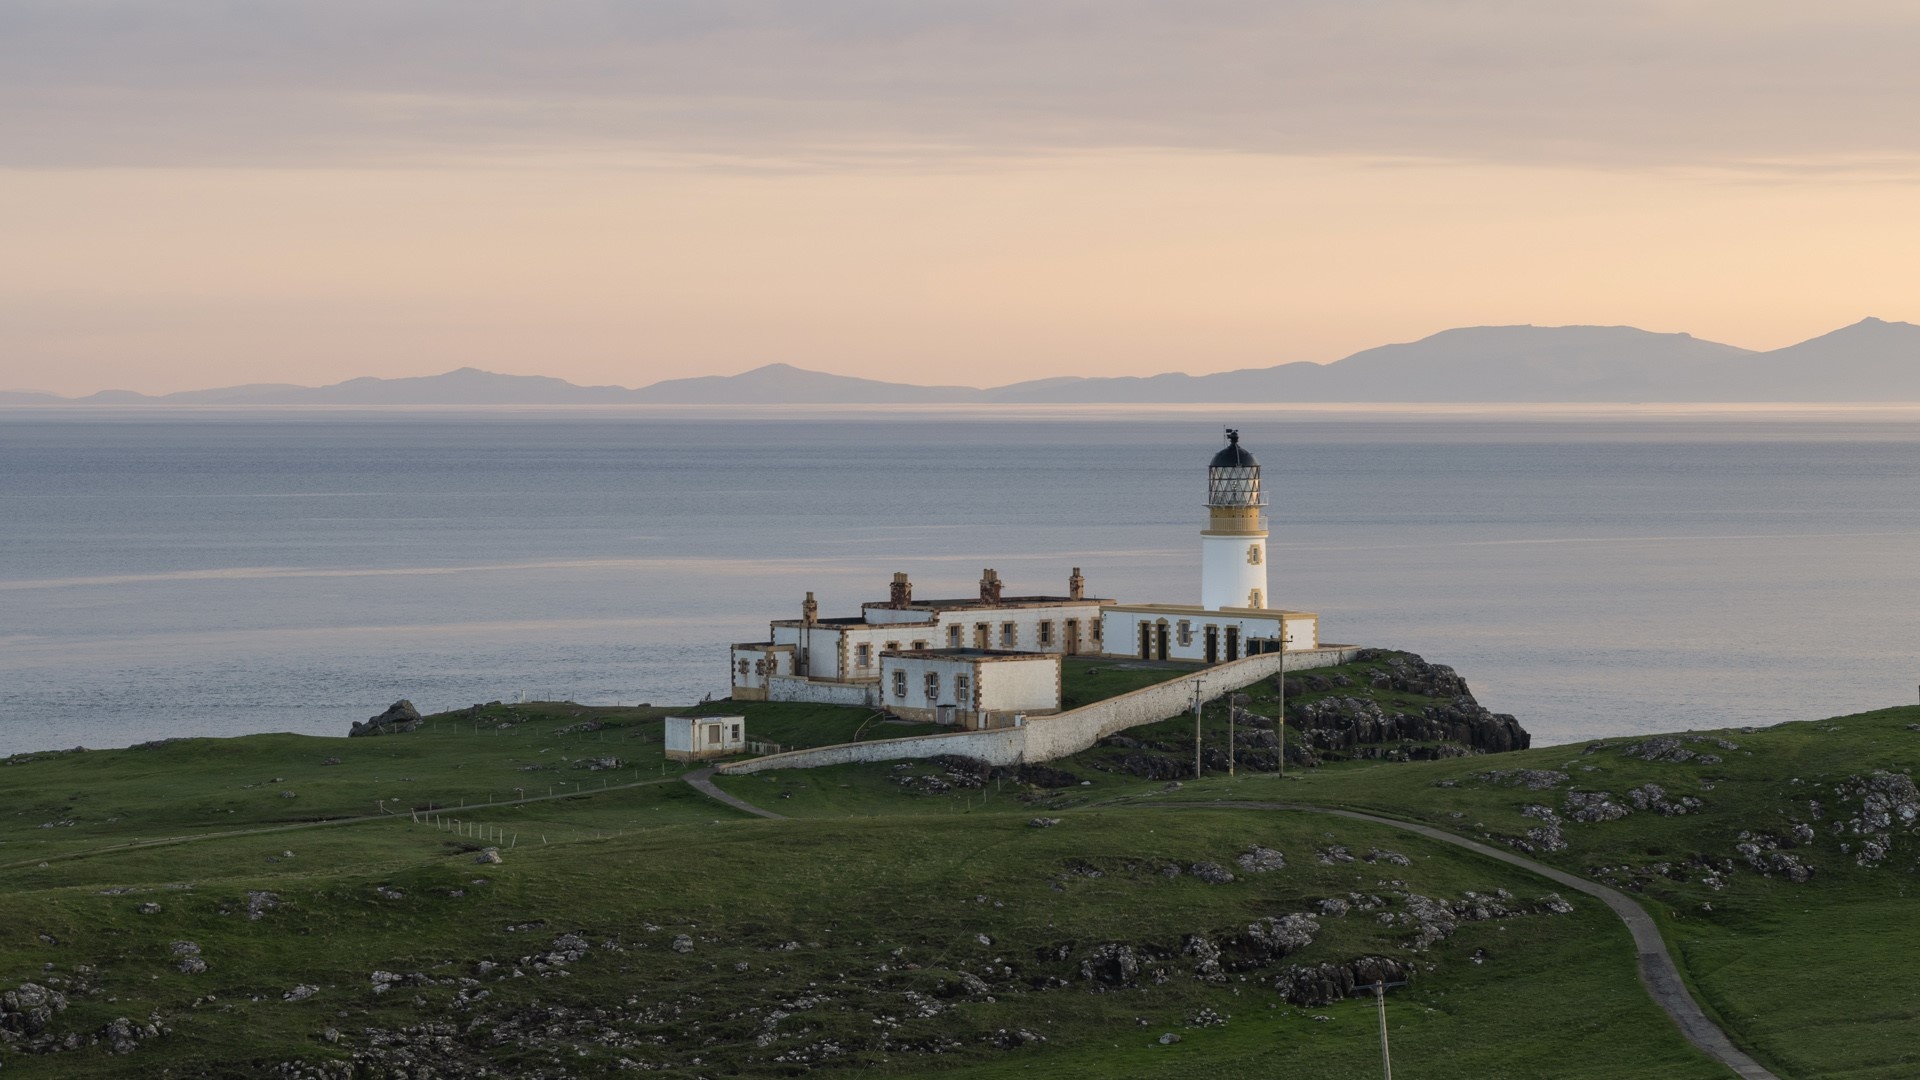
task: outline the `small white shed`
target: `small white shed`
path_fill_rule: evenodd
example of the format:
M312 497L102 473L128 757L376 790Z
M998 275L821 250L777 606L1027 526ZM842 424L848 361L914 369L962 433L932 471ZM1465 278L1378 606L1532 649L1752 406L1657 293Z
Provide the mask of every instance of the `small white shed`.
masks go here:
M728 756L743 752L746 747L744 715L726 716L677 716L665 718L665 755L669 760L690 761Z

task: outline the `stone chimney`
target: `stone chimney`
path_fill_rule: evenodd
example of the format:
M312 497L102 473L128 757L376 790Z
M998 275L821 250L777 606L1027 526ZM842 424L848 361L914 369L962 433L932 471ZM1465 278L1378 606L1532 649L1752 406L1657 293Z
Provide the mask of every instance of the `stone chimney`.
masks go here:
M1081 600L1085 598L1085 580L1079 567L1074 567L1069 579L1069 597L1074 600Z
M904 573L894 573L891 583L889 605L895 609L903 609L910 606L912 589L908 574Z
M809 591L806 595L802 608L802 619L804 624L810 626L816 625L818 621L818 606L813 592Z
M983 570L983 574L979 582L980 598L983 603L996 604L1001 602L1002 584L995 570L988 568Z

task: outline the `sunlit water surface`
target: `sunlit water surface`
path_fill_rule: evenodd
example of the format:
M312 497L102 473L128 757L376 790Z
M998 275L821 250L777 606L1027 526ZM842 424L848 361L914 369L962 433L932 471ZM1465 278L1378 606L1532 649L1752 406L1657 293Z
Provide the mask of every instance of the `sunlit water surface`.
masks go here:
M1014 592L1059 592L1077 564L1097 596L1180 602L1195 599L1205 464L1232 421L1262 462L1272 502L1272 600L1322 614L1325 640L1404 648L1460 668L1485 704L1518 715L1540 742L1815 717L1914 700L1920 568L1920 417L1896 412L1620 410L1607 415L1503 409L1356 413L1257 409L792 412L750 411L260 413L15 410L0 420L0 752L278 730L336 734L402 696L429 710L524 696L592 702L685 702L725 690L725 644L764 637L768 618L797 616L802 593L815 590L826 614L853 614L903 569L921 596L968 595L982 567L995 567Z

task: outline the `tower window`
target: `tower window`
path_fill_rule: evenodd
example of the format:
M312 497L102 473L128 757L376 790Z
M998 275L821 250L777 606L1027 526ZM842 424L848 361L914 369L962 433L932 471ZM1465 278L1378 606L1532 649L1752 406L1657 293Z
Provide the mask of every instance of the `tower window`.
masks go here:
M1248 607L1257 609L1264 607L1264 600L1262 591L1258 589L1252 589L1249 594Z
M1260 565L1263 560L1261 548L1258 544L1249 545L1247 556L1248 563L1252 565Z

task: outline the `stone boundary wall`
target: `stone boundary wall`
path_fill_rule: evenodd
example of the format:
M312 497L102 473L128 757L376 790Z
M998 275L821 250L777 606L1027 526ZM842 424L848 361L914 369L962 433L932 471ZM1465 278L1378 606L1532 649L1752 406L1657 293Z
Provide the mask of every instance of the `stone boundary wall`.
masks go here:
M1049 717L1030 718L1024 729L1027 733L1025 762L1036 763L1068 756L1092 747L1101 739L1124 730L1174 717L1192 707L1194 681L1199 680L1202 700L1208 703L1284 670L1294 671L1333 666L1351 661L1361 648L1356 646L1331 646L1317 650L1262 654L1215 666L1195 669L1195 674L1146 687Z
M1029 717L1021 727L974 732L958 732L867 741L785 752L719 766L719 773L744 774L783 768L810 768L841 764L925 758L945 754L973 757L997 766L1044 762L1077 753L1120 731L1174 717L1192 706L1194 680L1200 680L1202 700L1211 701L1282 671L1306 670L1351 662L1360 646L1330 646L1310 651L1262 654L1207 668L1195 668L1194 673L1051 716Z

